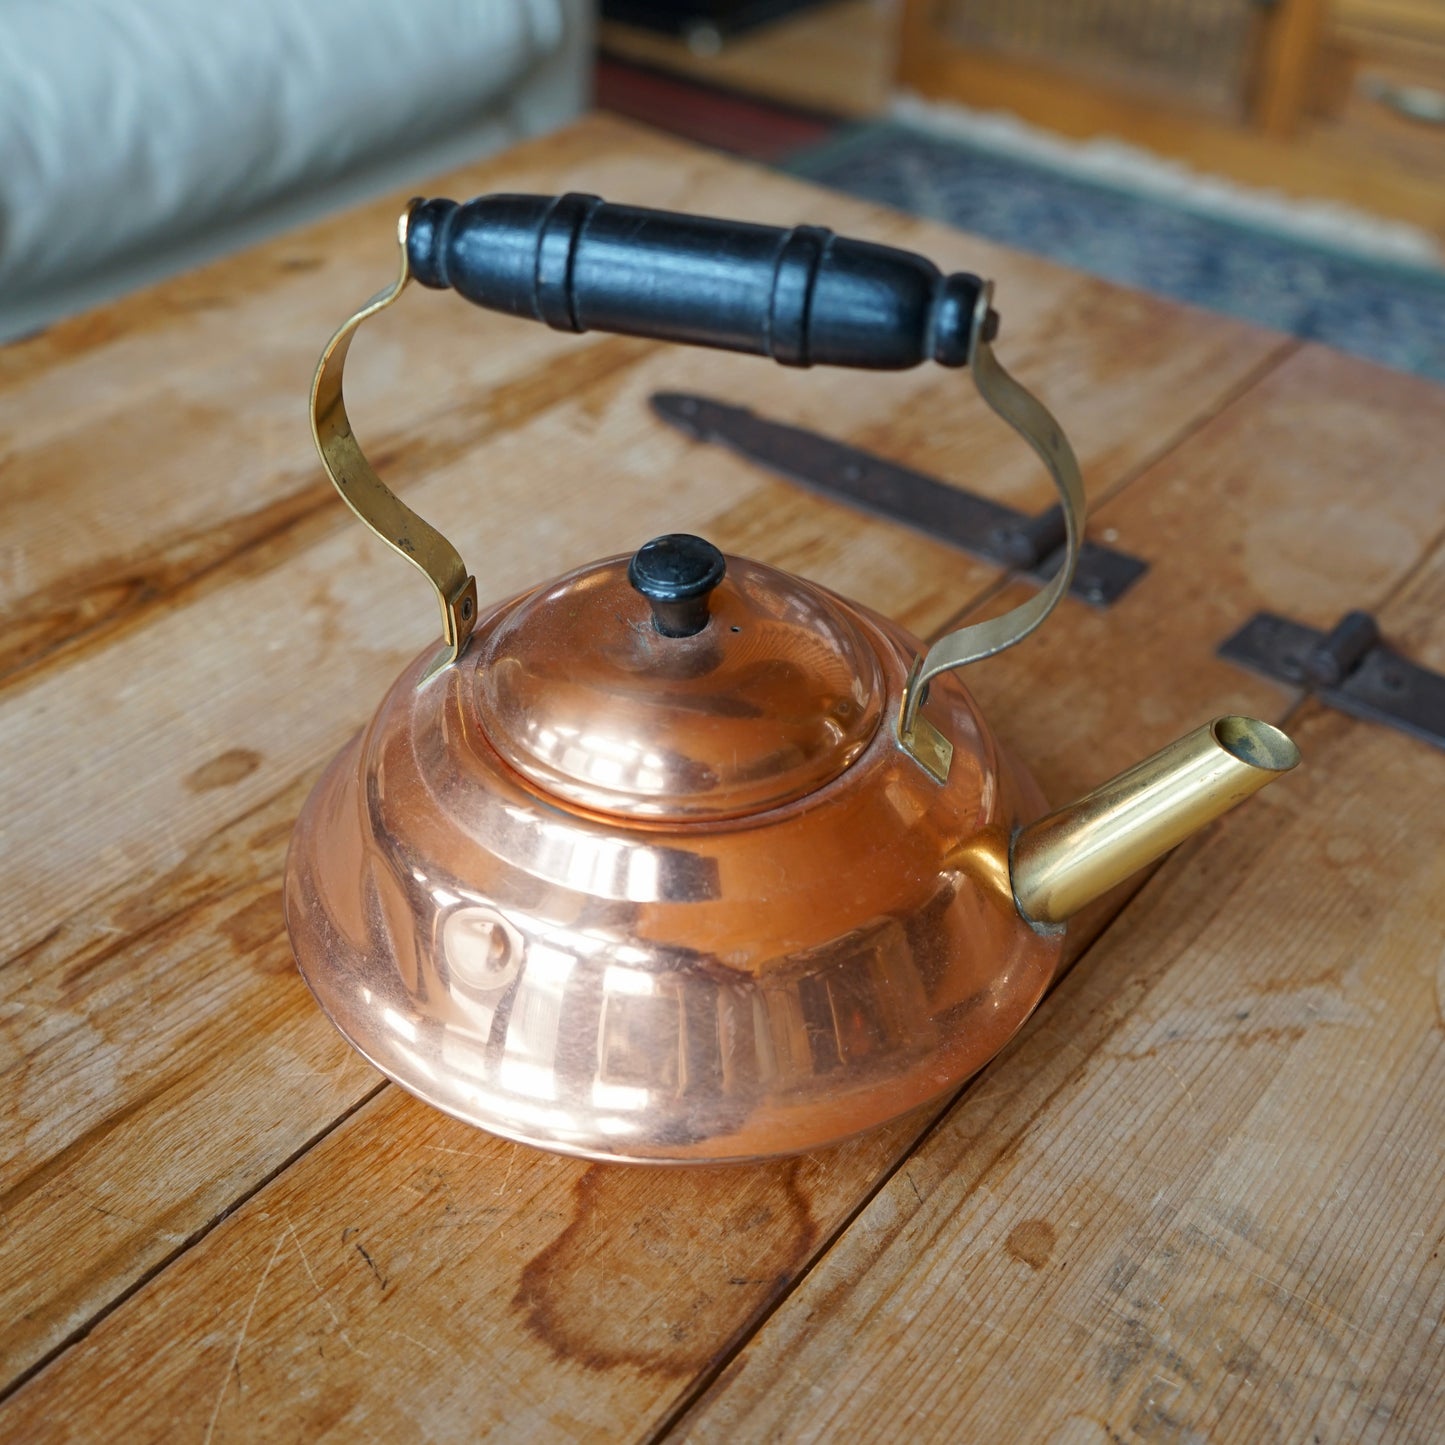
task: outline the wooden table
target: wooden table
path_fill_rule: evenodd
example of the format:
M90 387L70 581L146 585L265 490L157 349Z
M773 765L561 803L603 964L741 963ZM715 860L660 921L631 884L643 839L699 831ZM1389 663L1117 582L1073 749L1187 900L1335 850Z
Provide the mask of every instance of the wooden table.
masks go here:
M336 323L391 274L392 201L293 235L2 351L4 869L1 1438L9 1440L773 1440L1427 1440L1445 1423L1445 754L1324 709L1216 659L1215 646L1258 608L1328 626L1349 606L1376 609L1393 641L1425 664L1445 664L1445 405L1426 384L597 119L446 180L437 192L589 189L623 201L835 226L995 275L1006 328L999 353L1062 417L1084 461L1095 534L1151 561L1148 579L1107 613L1068 602L1042 633L968 679L1002 733L1062 800L1208 716L1237 709L1290 723L1307 765L1083 920L1074 967L1004 1056L938 1110L835 1150L770 1166L671 1171L588 1165L507 1144L452 1122L381 1081L320 1016L291 964L277 890L289 828L315 776L437 624L427 587L352 520L321 476L303 418L313 359ZM1030 508L1047 502L1048 481L954 373L792 373L756 360L599 336L571 339L422 293L372 324L353 356L352 410L389 479L457 541L491 597L671 528L801 571L931 634L1019 588L933 542L839 508L659 427L644 403L659 386L701 388L840 435Z

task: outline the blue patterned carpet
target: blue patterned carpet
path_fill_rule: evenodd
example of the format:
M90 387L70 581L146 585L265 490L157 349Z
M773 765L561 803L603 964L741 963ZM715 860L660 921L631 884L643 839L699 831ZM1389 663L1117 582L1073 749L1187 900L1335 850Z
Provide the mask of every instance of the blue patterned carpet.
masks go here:
M1070 175L1046 165L991 152L889 121L864 123L788 159L787 171L858 196L932 218L1113 280L1315 340L1399 369L1445 381L1445 273L1361 258Z

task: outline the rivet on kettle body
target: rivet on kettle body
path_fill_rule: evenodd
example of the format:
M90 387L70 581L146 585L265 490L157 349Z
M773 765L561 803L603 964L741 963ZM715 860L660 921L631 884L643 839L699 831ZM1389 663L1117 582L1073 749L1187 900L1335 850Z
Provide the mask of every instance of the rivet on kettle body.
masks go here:
M298 966L337 1028L382 1071L437 1108L509 1138L584 1157L641 1162L743 1161L815 1149L891 1120L957 1087L1008 1042L1056 975L1067 916L1297 761L1285 735L1254 719L1220 719L1052 814L1026 770L998 746L958 673L1038 628L1068 592L1083 535L1084 499L1077 461L1056 420L997 363L991 285L965 273L945 277L923 257L805 226L789 230L607 205L590 195L415 201L400 221L401 274L344 324L323 352L312 391L313 432L326 470L360 520L432 581L442 614L442 645L418 656L321 779L297 822L286 870L285 911ZM790 366L967 367L985 401L1034 450L1058 493L1062 565L1021 604L923 645L894 623L820 586L684 533L668 533L511 598L479 607L475 580L454 546L391 492L369 465L346 414L342 372L357 327L396 301L412 279L513 317L758 353Z

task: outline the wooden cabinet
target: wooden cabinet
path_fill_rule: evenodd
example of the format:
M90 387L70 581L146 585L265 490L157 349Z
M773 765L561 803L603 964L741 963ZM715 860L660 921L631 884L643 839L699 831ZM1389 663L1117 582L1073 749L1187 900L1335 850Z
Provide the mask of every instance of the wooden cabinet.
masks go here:
M1390 42L1432 16L1445 37L1445 8L1423 0L1340 0L1338 11L1325 0L1278 0L1267 6L1244 0L904 0L897 83L913 92L987 111L1005 111L1069 137L1119 139L1207 170L1302 197L1338 199L1381 214L1406 219L1445 237L1445 187L1441 177L1439 128L1368 115L1353 76L1363 50L1359 35L1386 34ZM1411 57L1437 53L1424 40L1412 42Z
M955 70L961 90L973 90L975 76L984 71L994 76L994 87L1030 89L1024 77L1045 78L1059 129L1074 130L1067 117L1104 102L1258 128L1272 134L1289 135L1310 103L1315 79L1321 74L1326 0L1281 0L1266 6L1251 0L976 0L908 0L901 77L907 84L934 78L940 65ZM1028 110L1026 98L1011 108Z

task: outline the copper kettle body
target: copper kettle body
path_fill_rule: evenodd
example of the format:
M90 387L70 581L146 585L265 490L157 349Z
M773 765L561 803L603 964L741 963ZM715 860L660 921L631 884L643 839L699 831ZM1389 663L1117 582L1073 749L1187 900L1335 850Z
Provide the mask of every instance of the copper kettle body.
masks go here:
M814 1149L893 1119L955 1088L1004 1046L1053 979L1069 913L1298 761L1285 735L1251 719L1219 719L1066 809L1050 815L1032 779L1001 751L956 672L1036 628L1067 589L1084 513L1076 463L1054 419L993 360L990 288L973 277L942 277L923 259L803 227L791 232L603 205L591 197L499 197L412 205L401 222L402 278L345 324L323 356L312 399L317 444L340 493L368 524L434 582L445 635L398 678L368 726L327 768L298 821L287 865L286 916L300 970L338 1029L384 1073L446 1112L512 1139L587 1157L644 1162L747 1160ZM345 412L340 376L354 329L412 278L566 329L611 329L764 352L793 364L968 365L987 401L1032 444L1057 484L1069 534L1066 561L1049 585L1015 610L924 647L896 625L806 580L671 534L479 612L475 584L450 544L391 494L369 468Z

